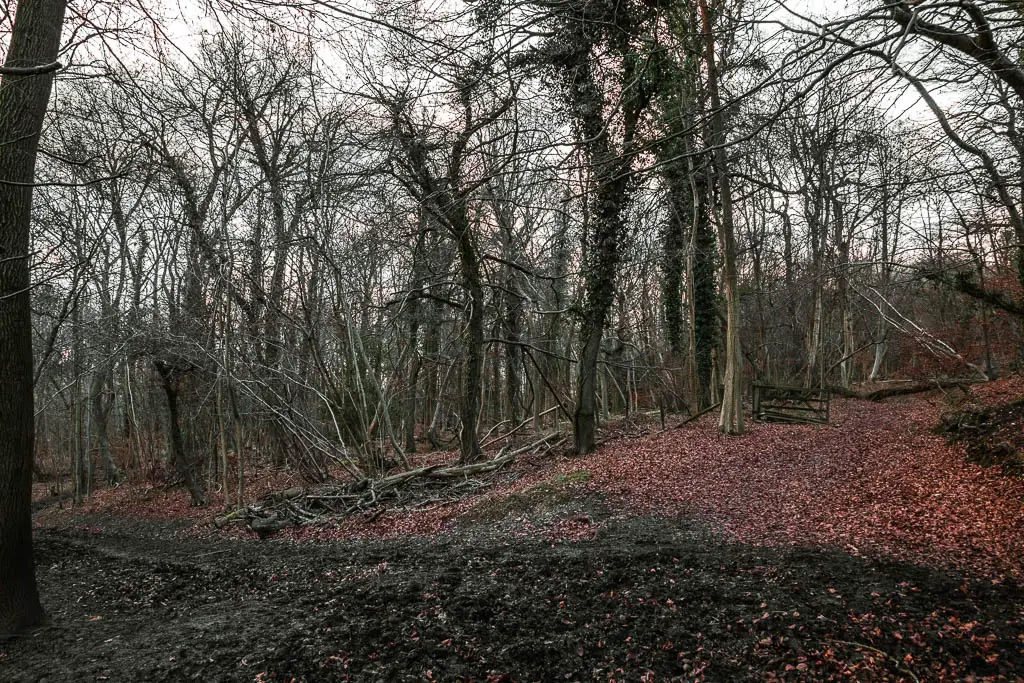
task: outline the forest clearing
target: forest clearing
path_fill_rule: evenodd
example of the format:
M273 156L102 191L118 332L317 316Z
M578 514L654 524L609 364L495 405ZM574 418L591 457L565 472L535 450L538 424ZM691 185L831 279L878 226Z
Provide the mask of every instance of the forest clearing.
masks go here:
M486 681L609 680L1024 680L1024 3L1009 0L4 0L0 11L0 680Z
M608 442L592 455L515 461L490 491L423 511L393 510L283 531L264 541L248 530L214 527L212 510L188 506L187 491L126 486L100 491L84 508L57 508L43 489L36 519L40 583L53 624L30 636L0 645L0 663L8 680L553 680L1006 680L1024 675L1024 481L969 462L964 448L935 433L941 414L954 412L965 399L938 391L884 402L837 400L832 427L755 423L743 438L717 435L711 416L674 430L648 424ZM1015 378L970 388L971 401L984 406L1018 405L1024 381ZM1006 427L1024 435L1022 410ZM288 487L290 479L278 477L268 488Z

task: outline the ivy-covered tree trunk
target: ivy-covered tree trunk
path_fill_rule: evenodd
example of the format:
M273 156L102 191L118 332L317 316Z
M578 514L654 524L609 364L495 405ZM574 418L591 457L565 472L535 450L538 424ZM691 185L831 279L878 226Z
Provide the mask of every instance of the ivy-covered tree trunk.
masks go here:
M709 215L710 172L707 155L695 154L695 115L700 102L699 32L695 30L696 16L694 7L683 4L668 11L668 25L680 43L688 46L681 56L663 56L663 74L657 93L664 139L657 150L668 192L669 222L664 235L663 294L665 298L666 337L675 353L681 355L686 349L692 409L697 410L710 406L713 355L718 335L716 237ZM685 286L689 325L684 329L682 291Z
M687 262L686 255L687 238L692 226L693 204L689 179L679 172L677 163L667 167L663 174L668 190L668 215L662 238L662 294L666 337L669 347L676 356L683 356L685 349L685 327L683 311L683 293Z
M22 0L17 5L16 16L0 84L0 634L19 632L42 623L44 618L35 579L31 521L31 491L34 450L34 401L29 258L31 212L36 159L40 135L50 94L65 9L65 0Z
M480 409L484 355L484 295L479 255L464 203L459 203L456 208L458 214L452 218L452 226L461 226L461 230L455 231L463 287L468 297L467 323L464 364L463 368L464 388L460 401L459 417L462 422L460 440L460 462L465 465L479 460L482 454L477 431Z
M590 229L586 239L583 267L583 299L580 306L582 351L579 360L574 428L575 447L578 454L590 453L596 446L597 367L602 339L609 310L614 301L617 271L621 258L620 247L627 234L624 212L631 198L634 159L639 152L636 140L640 120L652 97L644 72L646 64L632 49L630 40L638 30L637 19L620 6L605 7L615 27L608 39L608 47L623 60L617 78L623 89L621 96L621 137L613 138L613 112L608 112L592 54L597 36L587 33L586 20L578 17L569 22L568 37L576 42L572 53L564 57L560 65L569 81L567 100L576 116L587 154L593 187L590 204Z
M581 336L583 346L579 361L576 410L574 417L574 434L577 454L587 454L596 448L597 369L601 343L609 309L614 301L616 273L620 258L620 241L625 229L621 217L625 180L602 183L595 192L596 204L592 222L592 234L588 246L587 261L584 265L584 280L585 296L582 313Z
M694 216L689 255L693 339L692 344L692 362L695 373L698 409L702 409L711 405L713 365L719 331L718 310L717 266L718 249L715 232L708 211L710 204L707 200L709 190L706 167L694 165L690 167L693 180Z

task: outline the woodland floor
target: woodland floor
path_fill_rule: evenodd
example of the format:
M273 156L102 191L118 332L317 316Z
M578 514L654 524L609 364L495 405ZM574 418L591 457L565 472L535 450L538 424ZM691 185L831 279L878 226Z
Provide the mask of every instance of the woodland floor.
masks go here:
M718 437L710 419L661 433L654 427L622 425L605 431L610 440L592 457L520 459L490 492L457 503L351 518L327 526L287 530L260 542L241 529L215 530L209 522L215 511L188 509L181 492L137 487L100 492L89 506L73 510L41 506L37 518L38 573L51 625L29 636L0 643L0 680L146 680L720 680L1022 680L1024 669L1024 482L968 462L966 444L949 444L932 430L960 398L937 393L884 403L837 401L831 427L753 424L744 438ZM1003 406L1024 395L1024 382L1016 379L972 387L970 401L979 406Z

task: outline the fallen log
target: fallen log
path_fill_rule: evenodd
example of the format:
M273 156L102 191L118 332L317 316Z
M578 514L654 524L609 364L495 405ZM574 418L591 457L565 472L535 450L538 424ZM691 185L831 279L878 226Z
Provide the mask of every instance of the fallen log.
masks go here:
M549 452L566 441L555 431L521 448L507 452L503 449L496 457L488 461L452 466L437 464L418 468L379 479L363 478L345 484L307 489L293 488L266 496L263 500L213 520L216 527L221 528L232 522L243 522L262 539L290 525L306 526L341 517L363 514L372 520L382 515L386 508L415 506L425 500L437 503L452 502L489 488L493 483L494 474L513 463L517 456L530 452Z
M905 386L887 387L870 392L864 396L865 400L877 401L896 396L910 395L940 389L958 388L965 393L969 392L968 385L988 380L960 380L933 380Z
M979 379L933 379L929 380L909 380L893 386L884 387L868 391L858 391L836 386L831 386L827 388L833 394L847 398L871 401L881 401L891 397L911 395L935 390L956 388L967 393L969 385L980 383L987 381Z
M266 517L254 517L249 523L249 528L257 534L261 539L279 531L287 525L287 520L279 517L276 513Z

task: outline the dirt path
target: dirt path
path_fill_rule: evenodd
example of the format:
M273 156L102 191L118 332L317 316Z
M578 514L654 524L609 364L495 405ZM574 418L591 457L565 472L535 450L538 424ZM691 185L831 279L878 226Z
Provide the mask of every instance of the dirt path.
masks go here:
M0 644L0 678L13 681L306 680L667 680L764 680L774 674L788 678L879 680L957 678L970 674L1013 680L1024 673L1024 591L1013 582L973 581L955 573L853 557L842 552L761 548L736 544L685 518L606 518L593 540L553 543L541 537L513 538L489 521L430 539L293 544L289 542L180 538L174 525L93 519L69 528L39 531L39 576L53 624L35 635Z
M1005 574L1024 579L1024 480L968 462L962 446L952 445L933 431L948 404L935 395L884 404L856 401L834 401L832 427L752 423L744 437L721 437L711 423L622 442L586 458L563 462L557 471L565 477L586 470L588 490L607 494L627 510L649 513L697 515L714 520L738 539L753 544L829 546L860 555L887 557L951 567L977 574Z
M249 539L244 529L213 530L209 510L190 509L180 492L123 488L99 492L89 507L70 510L54 506L38 515L39 581L53 625L26 638L0 643L0 681L155 680L325 681L744 680L1024 680L1024 482L967 463L963 450L931 432L945 406L939 396L886 405L837 401L831 428L754 424L744 438L720 438L711 424L615 441L590 457L520 461L485 495L420 511L396 510L286 531L268 542ZM1018 396L1021 382L1003 391Z

